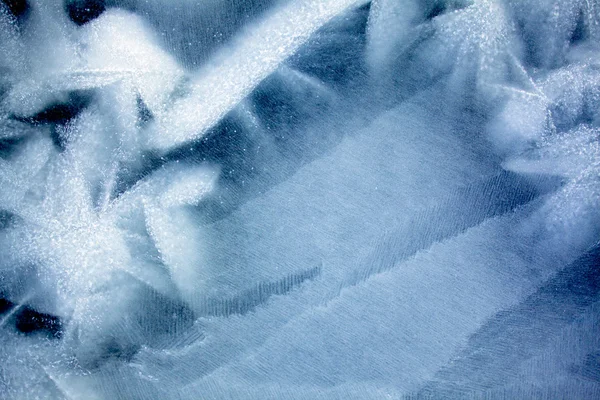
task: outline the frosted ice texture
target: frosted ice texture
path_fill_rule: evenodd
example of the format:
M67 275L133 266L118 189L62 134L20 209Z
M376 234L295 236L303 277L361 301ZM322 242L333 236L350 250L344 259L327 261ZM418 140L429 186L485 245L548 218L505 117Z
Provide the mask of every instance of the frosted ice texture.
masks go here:
M590 399L600 397L600 244L600 3L595 0L205 0L2 0L0 12L0 397L10 399L315 399L498 398Z

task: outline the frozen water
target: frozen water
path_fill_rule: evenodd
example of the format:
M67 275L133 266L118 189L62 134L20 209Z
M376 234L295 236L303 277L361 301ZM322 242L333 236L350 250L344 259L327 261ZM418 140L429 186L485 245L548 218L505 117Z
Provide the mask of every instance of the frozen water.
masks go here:
M600 2L593 0L207 0L4 0L0 2L0 393L2 399L209 399L600 398L599 286L600 208Z

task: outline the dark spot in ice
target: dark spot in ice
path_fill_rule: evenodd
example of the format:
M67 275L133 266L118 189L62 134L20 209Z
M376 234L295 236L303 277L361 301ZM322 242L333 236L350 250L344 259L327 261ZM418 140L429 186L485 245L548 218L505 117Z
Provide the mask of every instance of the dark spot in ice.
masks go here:
M0 158L8 158L14 151L18 149L20 144L26 139L21 137L19 138L8 138L0 139Z
M430 20L434 18L443 14L446 10L446 9L445 5L439 2L438 2L433 5L433 6L426 17L427 20Z
M570 40L570 44L574 45L578 44L586 40L587 36L586 28L585 17L583 10L581 10L574 31L573 30Z
M431 20L442 15L455 11L463 9L473 4L473 0L461 0L451 1L439 0L434 2L424 9L426 13L424 16L427 21Z
M29 11L30 7L26 0L2 0L2 2L11 14L19 20L25 18Z
M109 339L104 345L104 349L102 356L102 361L106 361L110 359L114 359L129 362L138 351L141 346L132 344L126 345L120 344L116 339Z
M57 148L64 151L66 144L66 138L61 135L60 130L55 128L59 125L64 125L76 117L91 103L93 95L91 91L82 90L69 93L67 101L52 103L41 111L31 116L12 116L13 119L22 122L36 126L43 125L51 125L51 137Z
M88 106L91 100L91 93L87 91L75 91L70 93L66 102L55 103L51 104L43 110L32 116L24 117L19 116L13 117L14 119L36 125L41 124L65 124L78 115L84 108Z
M23 306L17 313L15 317L16 319L16 327L18 331L28 334L41 333L46 334L51 337L60 338L62 334L62 323L59 317L48 314L40 313L27 306Z
M153 114L141 98L138 95L137 102L138 116L139 122L142 127L146 126L149 122L153 120L154 118Z
M8 211L4 210L0 210L0 230L2 230L7 228L13 225L18 218L16 215Z
M356 55L363 54L366 44L366 33L369 11L369 7L362 7L346 13L336 18L330 23L318 30L287 62L289 66L330 85L334 88L343 88L350 87L367 74L363 58Z
M575 365L571 366L570 371L572 373L579 376L593 381L600 382L600 352L595 352L587 355L584 360L580 365Z
M103 0L72 0L66 2L65 7L67 12L71 20L78 25L82 25L90 21L99 17L105 11L105 4Z
M3 298L0 298L0 315L5 313L7 312L14 307L14 303L10 302L10 301Z

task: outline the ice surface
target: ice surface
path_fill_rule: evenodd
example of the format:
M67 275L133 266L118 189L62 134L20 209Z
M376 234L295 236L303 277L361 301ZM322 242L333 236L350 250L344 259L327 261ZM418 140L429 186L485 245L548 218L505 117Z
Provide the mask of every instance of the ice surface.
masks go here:
M160 149L167 149L200 137L246 96L259 83L270 74L291 55L319 28L329 20L349 7L361 5L365 0L337 0L325 2L306 0L291 3L276 10L260 24L247 29L241 37L228 48L217 54L192 79L188 93L174 103L171 110L162 118L159 117L157 126L151 130L150 146ZM203 112L197 113L200 108Z
M600 3L595 0L279 0L262 1L120 0L5 0L0 3L0 395L1 399L207 399L600 398L600 345L598 338L600 207Z

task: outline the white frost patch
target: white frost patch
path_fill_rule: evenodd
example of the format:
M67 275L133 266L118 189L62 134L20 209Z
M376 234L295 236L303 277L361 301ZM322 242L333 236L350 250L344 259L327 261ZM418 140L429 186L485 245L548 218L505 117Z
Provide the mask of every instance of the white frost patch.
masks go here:
M174 103L171 110L159 119L150 136L150 146L164 151L200 137L246 96L251 90L297 50L313 33L331 19L345 10L363 4L365 0L334 0L325 2L318 0L303 0L296 2L292 2L276 11L258 24L245 31L230 48L226 48L197 73L191 83L190 93Z

